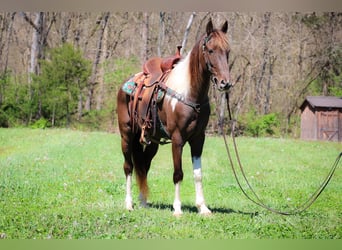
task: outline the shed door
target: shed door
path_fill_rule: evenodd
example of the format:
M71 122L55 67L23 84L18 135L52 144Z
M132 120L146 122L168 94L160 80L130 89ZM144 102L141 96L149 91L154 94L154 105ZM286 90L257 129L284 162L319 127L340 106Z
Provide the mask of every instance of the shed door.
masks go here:
M319 121L318 131L318 135L319 139L324 140L334 141L338 141L339 135L339 127L338 110L334 111L324 111L320 112Z

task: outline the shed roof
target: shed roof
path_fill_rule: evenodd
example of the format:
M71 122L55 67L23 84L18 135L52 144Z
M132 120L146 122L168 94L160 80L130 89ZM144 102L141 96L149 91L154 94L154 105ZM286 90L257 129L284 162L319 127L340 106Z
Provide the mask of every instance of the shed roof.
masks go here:
M314 108L318 107L335 108L342 108L342 98L338 97L330 96L308 96L304 101L301 106L300 108L303 109L306 103L308 103Z

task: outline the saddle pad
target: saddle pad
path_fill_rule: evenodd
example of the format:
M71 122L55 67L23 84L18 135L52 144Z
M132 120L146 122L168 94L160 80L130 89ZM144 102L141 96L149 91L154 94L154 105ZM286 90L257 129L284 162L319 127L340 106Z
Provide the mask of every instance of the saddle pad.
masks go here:
M125 93L131 96L133 96L135 94L136 86L137 88L137 83L134 82L133 78L130 78L128 81L123 84L122 89ZM160 102L163 98L164 94L165 94L163 90L160 89L159 91L158 89L157 102Z
M130 79L125 83L123 84L122 89L125 93L131 96L134 95L135 91L135 89L137 85L133 80L132 78Z

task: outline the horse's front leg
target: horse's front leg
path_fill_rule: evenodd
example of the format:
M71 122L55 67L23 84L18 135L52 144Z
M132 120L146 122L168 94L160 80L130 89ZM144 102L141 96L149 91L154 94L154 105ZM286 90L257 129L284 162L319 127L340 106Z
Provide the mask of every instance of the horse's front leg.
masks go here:
M181 205L180 194L180 186L182 179L183 181L182 161L181 157L182 157L183 144L181 140L177 138L172 140L172 149L174 168L173 180L175 187L175 196L173 204L174 211L173 214L174 216L178 216L182 215Z
M201 157L195 156L192 157L193 169L194 179L195 183L196 199L196 205L198 209L200 214L204 215L208 215L212 213L211 212L206 205L203 193L202 180L202 173Z
M205 137L204 133L203 132L202 136L198 136L194 139L191 141L189 141L191 149L192 162L193 166L193 170L195 186L196 196L196 205L198 209L200 214L207 215L211 214L211 212L206 205L203 193L202 180L202 167L201 156L202 154Z

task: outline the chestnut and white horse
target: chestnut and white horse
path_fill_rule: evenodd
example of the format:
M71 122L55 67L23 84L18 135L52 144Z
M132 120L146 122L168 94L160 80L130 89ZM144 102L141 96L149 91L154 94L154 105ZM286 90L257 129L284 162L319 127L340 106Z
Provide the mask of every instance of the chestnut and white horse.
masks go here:
M180 192L180 184L183 179L182 162L182 155L183 147L187 141L191 150L192 164L195 184L196 198L195 202L200 214L210 214L211 212L205 204L202 185L202 167L201 158L205 137L205 130L209 119L210 109L208 93L211 80L220 91L225 91L231 87L228 61L230 48L227 36L228 25L227 20L220 29L215 29L210 19L206 26L206 32L196 43L186 57L181 59L172 70L163 84L173 92L166 92L162 100L158 104L158 118L170 140L172 144L172 154L174 171L173 180L175 187L175 195L173 205L175 216L182 214ZM124 157L124 171L126 178L126 197L125 202L127 210L133 210L132 187L132 174L134 168L140 192L140 201L142 205L146 205L148 192L147 175L153 158L157 152L159 144L154 141L148 145L141 145L139 141L141 130L136 131L133 127L130 110L131 98L120 88L117 98L117 106L118 120L121 136L122 150Z

